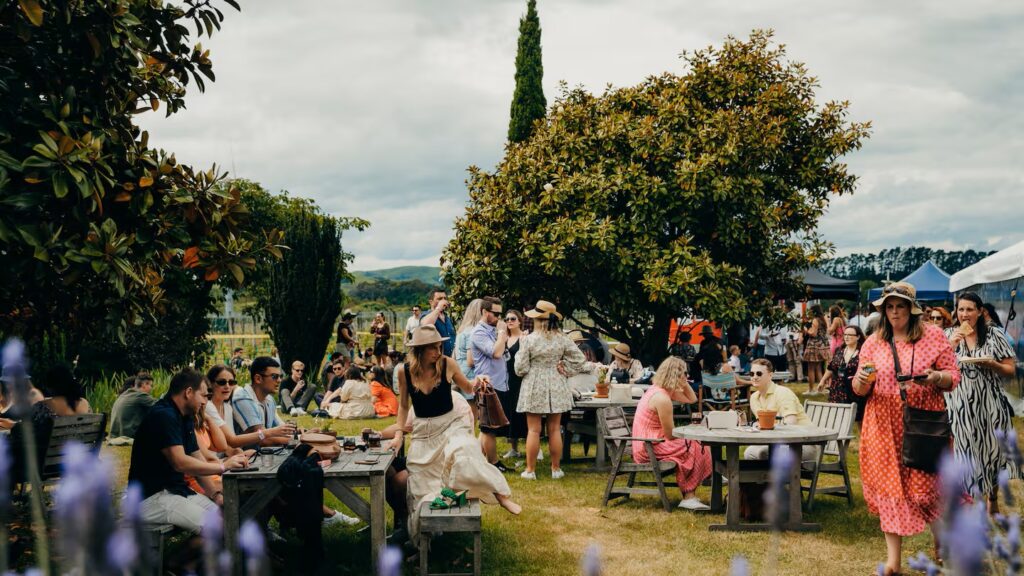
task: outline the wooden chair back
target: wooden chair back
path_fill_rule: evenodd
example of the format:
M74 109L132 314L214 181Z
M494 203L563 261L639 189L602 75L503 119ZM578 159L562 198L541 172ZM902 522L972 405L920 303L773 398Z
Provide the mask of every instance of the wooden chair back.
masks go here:
M853 437L854 426L857 406L855 403L843 404L812 401L806 401L804 405L805 412L814 425L838 433L838 439L847 439ZM837 441L829 441L824 448L825 455L839 456L839 447Z
M618 406L602 407L604 418L604 436L610 448L617 445L621 438L631 436L631 428L622 407Z
M43 481L60 477L64 453L64 445L69 441L76 441L85 445L93 452L99 452L104 439L107 417L105 413L55 417L44 460L40 472Z

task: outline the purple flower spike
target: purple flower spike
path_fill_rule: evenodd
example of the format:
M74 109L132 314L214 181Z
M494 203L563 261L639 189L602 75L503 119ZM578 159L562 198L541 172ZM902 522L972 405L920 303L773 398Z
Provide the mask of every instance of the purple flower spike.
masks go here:
M1007 505L1011 507L1015 505L1014 497L1010 485L1010 475L1008 469L1004 468L998 474L998 485L999 489L1003 494Z
M731 559L730 576L750 576L750 570L749 563L743 555L736 555Z
M108 562L113 569L120 573L126 573L131 571L137 564L139 557L139 548L133 532L127 529L120 529L111 536L107 543L107 554Z
M401 572L403 556L400 548L393 546L387 546L383 551L380 561L378 574L381 576L401 576Z
M946 540L957 543L949 548L949 554L956 574L979 574L987 552L989 548L989 523L984 502L961 508L955 515L946 536Z
M885 567L884 563L880 563L877 565L876 572L877 576L884 576L885 571Z
M143 498L142 488L138 483L132 482L126 488L121 504L122 518L125 522L133 524L141 521L141 505Z
M5 515L9 505L10 489L9 491L10 481L10 477L11 459L7 436L3 434L0 438L0 516ZM4 521L0 518L0 522Z
M582 558L581 565L584 576L600 576L601 572L600 547L595 543L591 543L587 548Z
M207 511L204 517L201 530L203 538L203 545L205 552L214 558L221 548L223 537L223 518L220 508L214 508Z
M248 519L242 526L239 532L238 541L241 548L246 558L246 563L247 573L251 576L261 573L262 560L264 555L264 546L265 542L263 534L259 527L252 519Z
M3 367L17 366L21 367L25 367L25 345L20 339L12 338L7 341L3 348L2 357L2 363Z

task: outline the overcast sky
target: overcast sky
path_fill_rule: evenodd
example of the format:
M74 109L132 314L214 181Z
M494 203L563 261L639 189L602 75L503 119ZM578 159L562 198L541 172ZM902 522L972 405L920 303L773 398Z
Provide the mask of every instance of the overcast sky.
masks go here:
M467 200L464 181L469 164L491 169L502 156L513 89L518 20L525 11L525 0L408 0L404 1L248 0L239 14L229 8L222 32L202 42L211 52L217 79L203 94L191 89L187 109L169 119L153 113L142 119L154 145L176 152L178 159L204 168L214 162L238 176L257 181L269 189L313 198L329 213L370 219L370 230L346 235L345 248L357 256L353 268L364 270L411 264L435 265ZM539 0L546 95L551 105L560 79L600 93L608 83L624 87L665 71L682 72L680 52L720 44L727 35L746 37L753 28L772 28L792 59L804 62L820 82L819 100L850 100L852 120L873 122L873 136L847 160L861 180L856 194L834 200L820 228L841 255L901 245L925 245L937 248L998 249L1024 239L1022 200L1024 176L1024 2L996 0L943 2L809 1Z

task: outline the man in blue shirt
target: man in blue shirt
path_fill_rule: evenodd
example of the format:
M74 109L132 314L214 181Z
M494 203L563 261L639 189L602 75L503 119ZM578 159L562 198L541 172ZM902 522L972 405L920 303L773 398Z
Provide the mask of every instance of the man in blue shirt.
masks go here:
M429 299L430 303L431 311L422 317L420 321L421 326L433 325L441 336L448 339L442 342L444 356L453 357L456 336L456 332L451 318L446 312L449 305L445 291L436 289L431 291Z
M207 511L223 504L223 495L210 481L208 477L248 466L249 453L242 452L220 462L208 462L203 458L195 436L195 414L199 411L208 392L207 384L201 373L186 368L172 377L167 394L150 408L139 426L132 449L128 481L140 484L143 494L141 513L143 521L154 524L171 524L198 534ZM184 474L194 476L206 494L199 495L185 481Z
M254 359L249 367L251 378L251 384L235 390L232 397L232 407L234 415L234 425L236 434L257 433L259 437L259 445L275 444L280 445L287 444L294 431L294 425L282 423L277 415L274 397L278 390L283 374L279 363L269 356L261 356ZM269 433L274 428L280 429Z
M485 297L481 306L482 316L481 320L472 331L470 337L470 350L474 363L474 371L477 376L486 376L497 393L503 406L508 406L508 401L504 396L508 394L508 379L506 359L506 349L508 334L505 322L501 320L502 306L499 299L492 297ZM496 428L486 428L481 426L480 440L482 449L489 462L504 472L508 471L497 455L496 439L498 435L507 434L508 427Z

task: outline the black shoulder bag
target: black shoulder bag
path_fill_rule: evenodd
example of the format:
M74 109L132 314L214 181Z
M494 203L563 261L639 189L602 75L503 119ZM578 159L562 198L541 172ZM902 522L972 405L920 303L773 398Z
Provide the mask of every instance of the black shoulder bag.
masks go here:
M904 376L901 381L902 372L898 355L894 341L890 340L896 376L901 398L904 404L903 427L902 463L906 467L933 474L937 472L940 459L944 451L948 450L952 436L951 427L946 409L936 411L910 407L904 383L906 381L913 382L911 373L910 378ZM912 356L911 372L913 372L913 354Z

